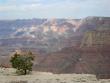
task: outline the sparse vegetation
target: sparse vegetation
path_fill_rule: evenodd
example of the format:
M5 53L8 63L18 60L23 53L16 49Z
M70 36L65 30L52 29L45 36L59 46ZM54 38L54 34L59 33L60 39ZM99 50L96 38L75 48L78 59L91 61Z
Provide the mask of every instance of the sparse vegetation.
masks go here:
M25 53L21 54L23 53L20 54L16 52L11 58L10 63L11 61L12 67L17 69L17 73L21 75L25 75L29 73L31 72L29 71L32 71L33 62L31 62L35 59L34 58L32 54L32 52Z
M6 68L4 72L3 70L3 73L0 73L0 83L110 83L110 79L103 79L97 80L96 76L91 74L51 74L47 72L40 72L32 71L32 74L31 75L27 75L17 76L12 73L15 71L12 71L16 69L11 68L7 68L7 70ZM7 73L10 75L6 76L8 75L4 73Z

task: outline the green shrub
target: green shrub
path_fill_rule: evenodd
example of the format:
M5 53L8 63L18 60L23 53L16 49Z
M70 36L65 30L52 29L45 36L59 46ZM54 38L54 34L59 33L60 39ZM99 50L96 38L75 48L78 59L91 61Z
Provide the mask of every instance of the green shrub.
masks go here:
M17 69L17 73L20 74L25 75L29 73L31 71L32 71L33 62L31 62L35 59L34 58L32 54L32 52L27 52L29 53L21 54L15 53L11 58L10 63L11 61L12 67Z

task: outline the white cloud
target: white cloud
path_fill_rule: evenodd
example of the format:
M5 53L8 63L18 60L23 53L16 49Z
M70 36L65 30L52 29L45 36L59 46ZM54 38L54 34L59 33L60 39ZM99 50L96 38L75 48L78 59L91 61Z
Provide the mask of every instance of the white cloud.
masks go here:
M48 0L45 4L44 0L8 0L8 2L0 6L0 13L6 13L8 12L7 16L13 18L18 18L20 17L25 18L29 17L27 18L36 17L50 17L48 18L53 17L76 17L76 18L89 16L91 15L95 15L110 16L110 10L109 6L110 0L51 0L51 3L50 0ZM1 15L0 18L3 18Z

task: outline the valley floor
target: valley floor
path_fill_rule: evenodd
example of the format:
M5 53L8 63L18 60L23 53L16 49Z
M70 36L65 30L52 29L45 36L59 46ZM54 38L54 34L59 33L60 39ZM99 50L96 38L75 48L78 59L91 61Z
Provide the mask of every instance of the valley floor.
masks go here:
M0 69L0 83L110 83L110 79L103 79L97 80L95 75L85 74L54 74L46 72L37 72L33 71L31 75L21 75L19 76L15 74L15 70L14 69L10 69L9 68L5 69Z

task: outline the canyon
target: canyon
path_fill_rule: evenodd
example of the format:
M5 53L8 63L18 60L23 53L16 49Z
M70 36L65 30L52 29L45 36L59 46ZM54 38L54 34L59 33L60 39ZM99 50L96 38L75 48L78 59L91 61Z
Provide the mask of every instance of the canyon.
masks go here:
M36 19L24 20L4 21L0 21L0 28L1 32L0 33L0 63L6 65L4 64L9 64L9 59L11 54L17 50L21 50L23 51L27 50L31 50L36 57L34 63L33 70L39 71L43 71L57 73L75 73L79 74L83 73L88 74L95 74L100 78L110 78L110 69L109 71L110 65L110 60L109 62L110 56L110 17L87 17L83 19ZM3 61L5 60L6 62Z

